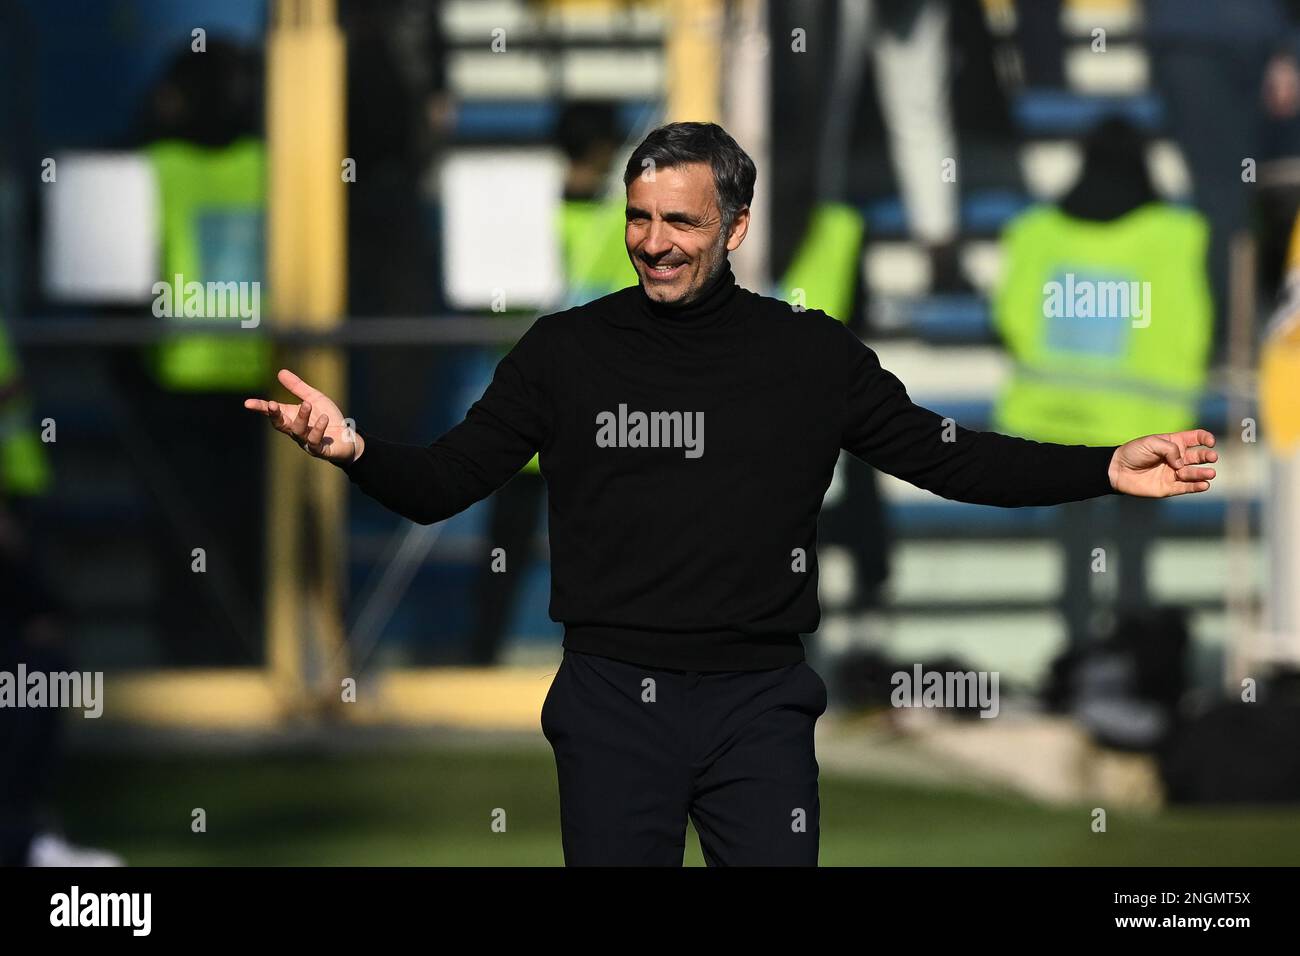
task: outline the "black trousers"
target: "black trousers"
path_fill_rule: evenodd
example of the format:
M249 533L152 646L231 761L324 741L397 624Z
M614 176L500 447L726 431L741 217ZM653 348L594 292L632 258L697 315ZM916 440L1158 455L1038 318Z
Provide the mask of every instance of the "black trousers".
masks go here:
M654 668L567 650L540 712L542 729L556 754L565 865L682 865L688 816L696 828L707 865L817 865L819 833L818 767L814 751L814 725L827 706L826 685L806 662L760 671L697 672Z

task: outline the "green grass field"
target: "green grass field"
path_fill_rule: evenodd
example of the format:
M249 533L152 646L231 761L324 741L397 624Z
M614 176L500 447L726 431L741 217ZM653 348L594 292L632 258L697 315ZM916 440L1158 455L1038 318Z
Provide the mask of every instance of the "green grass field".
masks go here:
M554 766L548 751L447 748L380 753L315 755L77 756L64 773L60 806L69 835L75 842L114 849L136 865L562 865ZM1026 801L833 776L823 773L821 862L826 865L1272 865L1300 863L1300 809L1182 810L1152 815L1110 810L1106 834L1090 831L1090 807L1048 809ZM191 833L191 811L198 806L207 812L207 833ZM495 834L489 827L494 807L506 810L507 831ZM704 865L693 831L688 836L686 864Z

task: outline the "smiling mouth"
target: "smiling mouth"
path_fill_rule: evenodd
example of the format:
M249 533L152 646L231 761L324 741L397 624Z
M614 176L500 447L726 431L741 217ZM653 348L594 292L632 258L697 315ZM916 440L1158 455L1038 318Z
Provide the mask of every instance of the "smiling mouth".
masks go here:
M680 262L670 266L654 265L645 262L645 272L648 277L658 280L669 280L678 276L685 266L686 262Z

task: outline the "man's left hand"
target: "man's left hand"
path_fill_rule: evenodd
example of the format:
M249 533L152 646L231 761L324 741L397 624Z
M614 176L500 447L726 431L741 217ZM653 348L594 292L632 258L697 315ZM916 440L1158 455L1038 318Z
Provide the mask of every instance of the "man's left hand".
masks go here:
M1212 449L1216 439L1208 430L1196 429L1177 433L1150 435L1138 438L1116 448L1109 467L1109 477L1112 487L1121 493L1141 497L1160 498L1207 491L1217 472L1212 468L1198 466L1218 460L1217 452Z

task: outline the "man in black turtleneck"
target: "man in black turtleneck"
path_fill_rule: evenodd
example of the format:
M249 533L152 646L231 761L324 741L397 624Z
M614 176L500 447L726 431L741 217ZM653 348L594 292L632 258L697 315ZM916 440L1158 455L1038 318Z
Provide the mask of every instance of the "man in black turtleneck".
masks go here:
M499 365L486 392L458 425L427 447L384 440L368 429L346 432L338 406L286 369L279 378L300 405L252 399L245 402L314 455L335 462L366 493L409 519L427 524L455 515L508 481L537 450L548 487L552 580L551 617L565 625L563 662L542 708L541 723L556 755L566 863L681 865L688 815L710 864L816 864L819 813L812 727L826 706L826 687L805 662L800 636L818 628L816 518L841 447L883 470L950 499L1002 506L1048 505L1118 492L1156 498L1209 489L1214 437L1204 430L1140 438L1116 447L1062 446L967 430L911 402L901 382L841 323L816 310L804 312L737 286L726 256L745 238L756 169L747 154L716 124L674 123L650 133L626 166L628 251L641 284L536 321Z

